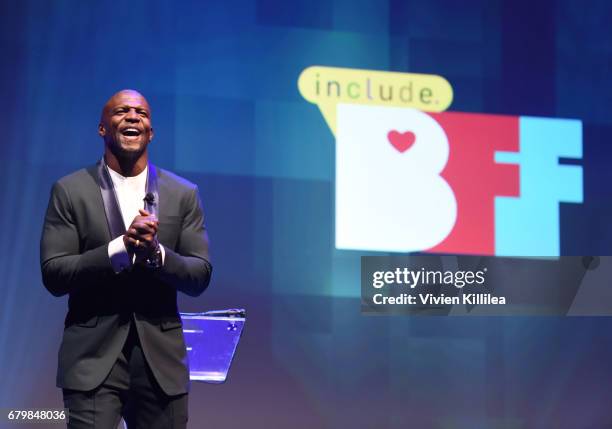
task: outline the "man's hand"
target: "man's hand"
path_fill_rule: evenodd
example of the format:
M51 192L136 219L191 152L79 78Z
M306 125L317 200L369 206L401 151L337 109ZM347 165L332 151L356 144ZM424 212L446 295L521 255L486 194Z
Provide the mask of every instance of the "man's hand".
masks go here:
M155 252L159 245L157 238L158 222L157 218L145 210L141 209L139 211L140 215L136 216L123 237L126 248L130 254L136 254L136 261L140 261L148 257Z

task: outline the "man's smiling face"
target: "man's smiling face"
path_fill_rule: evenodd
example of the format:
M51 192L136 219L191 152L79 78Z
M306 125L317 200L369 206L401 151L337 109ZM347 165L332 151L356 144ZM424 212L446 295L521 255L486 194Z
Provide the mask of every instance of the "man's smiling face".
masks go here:
M148 144L153 138L153 129L151 125L151 115L150 108L146 100L140 93L130 90L123 90L112 96L104 107L99 128L99 135L103 137L105 143L112 153L119 159L132 158L137 158L145 151Z

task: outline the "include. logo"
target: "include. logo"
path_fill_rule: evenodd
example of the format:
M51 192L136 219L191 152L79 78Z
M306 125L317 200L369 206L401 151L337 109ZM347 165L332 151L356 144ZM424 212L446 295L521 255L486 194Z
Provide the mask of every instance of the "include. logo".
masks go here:
M582 123L578 120L449 112L443 112L451 105L453 94L450 84L441 76L323 67L317 66L304 69L297 84L304 99L318 105L336 140L336 248L343 249L395 252L427 251L431 252L513 256L560 256L560 202L579 203L583 202L582 167L578 165L559 165L559 158L582 158Z

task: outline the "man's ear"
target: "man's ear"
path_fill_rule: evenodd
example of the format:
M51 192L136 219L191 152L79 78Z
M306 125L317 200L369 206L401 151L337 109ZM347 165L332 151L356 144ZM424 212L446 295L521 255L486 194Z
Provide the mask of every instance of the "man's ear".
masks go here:
M98 134L102 137L104 137L106 133L106 130L103 124L101 122L98 127Z
M154 134L154 130L152 126L150 129L150 138L149 142L153 140Z

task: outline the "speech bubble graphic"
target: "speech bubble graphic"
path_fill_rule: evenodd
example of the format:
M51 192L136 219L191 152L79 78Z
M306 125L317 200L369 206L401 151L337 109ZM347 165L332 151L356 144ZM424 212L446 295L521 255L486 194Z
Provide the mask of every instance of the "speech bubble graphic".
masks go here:
M302 96L308 101L317 105L331 130L336 136L336 108L339 103L395 107L407 107L430 112L442 112L450 106L453 98L453 91L449 82L439 75L392 72L319 66L312 66L303 70L298 79L298 88Z

